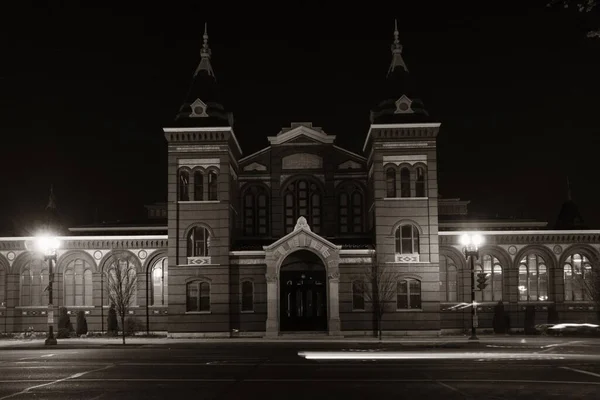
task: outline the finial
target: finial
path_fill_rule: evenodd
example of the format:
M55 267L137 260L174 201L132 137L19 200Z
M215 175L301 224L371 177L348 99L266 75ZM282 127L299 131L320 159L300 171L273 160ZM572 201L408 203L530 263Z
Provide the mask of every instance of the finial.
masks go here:
M402 50L402 45L400 44L399 37L399 33L397 25L397 19L395 19L394 38L394 42L392 48L392 52L401 52Z
M201 56L204 57L210 57L210 49L208 43L207 23L206 21L205 23L205 27L203 37L203 44L201 52Z
M392 62L388 71L388 75L394 71L396 67L401 67L408 73L408 69L402 57L402 45L400 44L398 26L396 18L394 24L394 41L391 47L392 55Z

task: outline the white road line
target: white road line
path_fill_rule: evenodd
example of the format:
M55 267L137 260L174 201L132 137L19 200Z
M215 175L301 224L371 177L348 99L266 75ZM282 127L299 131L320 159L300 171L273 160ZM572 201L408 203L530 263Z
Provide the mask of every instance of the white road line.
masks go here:
M600 374L595 373L588 371L578 369L569 367L561 367L562 369L569 370L592 376L599 378L600 378Z
M0 400L4 400L10 398L23 394L25 394L34 389L62 382L71 379L75 377L79 377L89 373L95 372L107 369L115 365L113 364L95 369L74 374L67 377L56 380L50 382L32 386L22 390L22 391L5 396L0 398Z

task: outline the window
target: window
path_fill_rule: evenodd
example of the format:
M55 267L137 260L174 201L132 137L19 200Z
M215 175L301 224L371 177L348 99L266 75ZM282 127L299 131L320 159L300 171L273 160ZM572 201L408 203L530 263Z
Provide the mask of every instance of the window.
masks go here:
M179 173L179 183L178 187L179 197L179 201L189 201L189 172L185 170L180 170Z
M357 280L352 283L352 310L365 310L365 286L364 281Z
M416 170L415 194L416 197L427 197L426 192L426 182L425 169L422 167L417 167Z
M394 168L390 167L386 170L386 197L391 198L395 198L396 196L396 172Z
M482 254L475 262L475 274L484 272L489 275L487 281L489 285L482 291L476 291L476 300L480 302L485 301L502 301L503 291L503 278L502 266L497 258L489 254Z
M395 235L396 245L395 243L396 253L399 254L419 254L419 232L416 226L409 224L405 224L407 225L402 225L396 230Z
M46 290L49 284L49 279L47 265L42 259L33 259L25 264L21 272L20 279L20 306L43 306L47 305L47 297L45 300L43 295L48 293Z
M194 174L194 200L197 201L202 201L204 197L203 191L204 189L204 176L202 172L197 170Z
M64 306L93 306L93 286L91 265L83 259L77 258L67 264L63 277L64 287Z
M401 196L399 197L411 197L410 178L410 171L409 169L405 167L400 170L400 188Z
M208 200L213 200L213 201L218 199L218 176L216 172L212 171L211 170L208 174Z
M166 306L168 298L168 259L165 257L156 262L152 268L151 305L156 306Z
M572 254L565 259L564 271L565 301L589 301L591 298L589 291L595 280L592 276L592 266L588 258L581 254Z
M457 301L457 268L453 260L449 257L440 254L440 267L439 271L440 277L440 301L454 302Z
M400 280L397 284L397 310L410 309L421 309L421 282L416 279L406 279Z
M124 300L129 296L129 306L137 306L137 279L136 266L133 261L133 257L129 255L122 256L116 256L106 271L104 283L105 291L104 299L105 305L111 305L111 296L114 298L121 298Z
M519 294L519 301L543 301L548 300L548 274L546 264L544 260L541 256L534 254L529 254L521 259L519 267L519 284L518 288Z
M321 194L316 183L304 179L300 179L291 183L285 188L284 193L285 221L285 227L286 233L292 232L295 226L297 219L301 216L305 217L313 232L320 233L321 219L320 210L321 212Z
M5 267L1 265L0 266L0 307L5 307L6 305L6 278L7 272Z
M340 192L338 195L339 229L340 233L363 233L363 195L361 190L355 184L346 184L340 188Z
M254 310L254 284L250 281L246 280L241 282L241 311L249 312Z
M244 223L244 236L265 236L268 234L269 204L267 191L263 186L253 185L244 191L243 201Z
M188 283L186 287L186 311L191 312L210 312L210 283L203 281L194 281Z
M189 232L187 238L187 257L209 257L209 248L210 238L208 229L204 227L200 226L194 226Z

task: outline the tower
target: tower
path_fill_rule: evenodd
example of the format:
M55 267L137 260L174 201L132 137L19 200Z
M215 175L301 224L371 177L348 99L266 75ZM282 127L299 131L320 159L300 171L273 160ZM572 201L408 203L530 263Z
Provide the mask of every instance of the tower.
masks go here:
M417 310L425 314L417 319L413 313L397 312L386 329L396 330L417 329L439 330L439 271L436 139L440 125L429 115L417 93L414 82L402 55L402 48L396 23L393 43L391 47L392 59L379 102L371 111L371 124L363 147L367 160L369 191L369 224L373 232L379 268L388 268L401 275L397 294L405 294L406 301L398 305L398 309Z
M237 162L241 155L241 149L234 134L232 114L225 109L212 66L207 30L205 25L200 61L194 73L190 88L173 124L163 129L168 144L168 186L169 330L174 333L197 332L228 332L230 328L230 287L229 254L231 238L237 212L236 198Z

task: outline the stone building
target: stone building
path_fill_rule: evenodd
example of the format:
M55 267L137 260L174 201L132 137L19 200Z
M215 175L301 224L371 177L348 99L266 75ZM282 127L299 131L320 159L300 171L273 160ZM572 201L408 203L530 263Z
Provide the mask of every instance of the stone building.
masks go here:
M235 137L232 112L224 107L212 67L207 34L192 86L172 125L164 128L168 154L168 203L147 206L149 219L142 225L121 224L71 228L69 236L63 237L53 278L55 307L64 306L71 312L85 310L90 330L105 330L108 304L107 272L118 264L118 254L126 254L135 266L138 285L128 316L139 319L151 331L168 331L171 336L276 336L286 332L309 331L332 335L370 335L374 331L373 307L364 270L376 266L394 276L394 292L388 300L382 326L386 334L439 334L444 331L463 331L470 327L470 273L458 239L466 231L480 231L487 240L476 263L476 271L488 273L489 285L477 294L480 329L491 329L494 304L503 302L513 329L522 329L525 305L535 305L537 322L546 322L549 307L556 307L561 321L595 321L595 308L580 284L600 262L600 231L586 230L574 203L569 199L561 211L557 230L549 230L545 222L474 218L467 213L468 201L438 197L436 139L441 123L430 116L411 81L396 30L392 50L392 60L385 82L386 91L371 112L371 123L360 154L336 146L334 136L308 122L293 123L268 139L268 147L246 156ZM0 331L46 330L47 318L48 263L34 250L32 237L0 238Z

